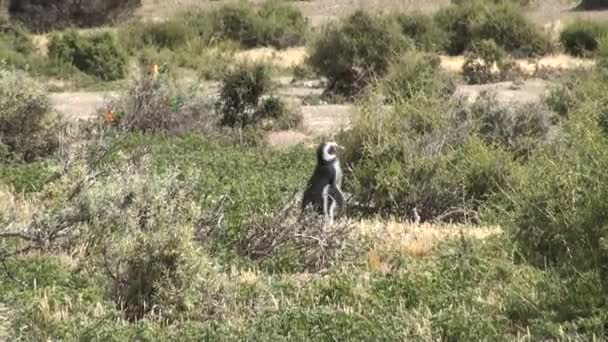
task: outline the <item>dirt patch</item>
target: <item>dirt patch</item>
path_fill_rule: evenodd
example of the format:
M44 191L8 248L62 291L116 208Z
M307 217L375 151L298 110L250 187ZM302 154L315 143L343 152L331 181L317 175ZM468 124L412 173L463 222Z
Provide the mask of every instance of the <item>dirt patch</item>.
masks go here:
M583 59L561 54L558 55L546 56L537 60L531 60L519 59L515 61L522 70L529 75L533 75L537 69L542 68L558 70L564 70L589 67L594 66L594 61L589 59ZM464 56L440 56L441 62L441 67L445 70L452 72L458 73L462 71L462 67L465 61Z
M497 99L500 102L521 103L538 102L546 92L551 83L540 79L530 79L519 83L509 81L490 84L474 85L459 85L456 90L455 96L461 96L465 97L472 102L483 92L491 92L495 94Z
M58 111L64 114L67 118L75 120L78 119L83 119L85 120L94 118L99 108L101 108L108 99L118 97L118 94L114 92L67 92L65 93L54 93L50 95L50 97L53 107Z

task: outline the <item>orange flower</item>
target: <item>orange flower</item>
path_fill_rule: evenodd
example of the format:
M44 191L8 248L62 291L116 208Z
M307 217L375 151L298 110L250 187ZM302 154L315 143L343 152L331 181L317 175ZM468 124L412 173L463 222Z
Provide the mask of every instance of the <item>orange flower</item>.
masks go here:
M110 110L106 113L105 117L105 121L107 124L111 124L115 122L115 115L113 111L114 110Z

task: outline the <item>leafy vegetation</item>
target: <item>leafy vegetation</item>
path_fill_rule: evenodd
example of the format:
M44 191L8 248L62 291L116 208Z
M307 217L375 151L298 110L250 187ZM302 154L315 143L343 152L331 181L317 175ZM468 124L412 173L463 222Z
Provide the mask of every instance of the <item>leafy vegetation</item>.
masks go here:
M453 4L438 11L435 16L435 20L442 29L447 32L449 43L446 50L450 55L457 55L463 53L476 41L486 39L492 39L501 47L510 53L522 56L528 56L543 55L551 51L552 47L549 38L536 26L525 17L520 7L509 2L500 2L496 4L475 0L476 1L467 1L460 4Z
M599 45L599 41L603 36L608 35L608 26L603 22L579 20L571 23L564 28L560 35L560 41L566 51L575 56L587 56L595 53Z
M330 24L324 28L310 48L309 63L316 72L328 79L327 90L332 93L348 96L354 96L366 87L374 77L380 77L386 74L390 61L411 46L411 41L404 37L395 21L381 16L373 16L362 11L358 11L342 21L338 26Z
M45 89L35 80L30 77L24 72L12 69L0 63L0 160L13 159L30 161L39 157L43 157L53 152L57 147L58 141L52 131L56 117L52 116L50 112L51 106Z
M107 32L85 36L80 34L74 30L69 30L65 32L53 35L50 40L48 49L50 58L54 59L63 63L70 64L82 71L98 78L102 80L109 81L120 79L125 76L125 70L127 62L127 57L120 46L116 37L111 33Z
M293 128L299 124L300 120L299 113L292 112L280 98L273 96L261 98L271 92L272 84L268 66L264 64L249 64L245 63L237 65L233 70L226 73L222 81L219 100L217 104L217 110L221 118L220 121L222 125L241 128L252 125L257 125L266 120L265 126L283 128Z

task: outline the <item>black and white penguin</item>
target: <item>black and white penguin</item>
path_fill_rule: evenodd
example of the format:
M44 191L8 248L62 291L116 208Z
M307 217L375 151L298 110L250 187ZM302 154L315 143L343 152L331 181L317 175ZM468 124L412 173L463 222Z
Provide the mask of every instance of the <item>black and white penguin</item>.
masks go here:
M337 154L338 145L334 142L327 142L320 144L317 150L317 164L304 192L303 196L302 207L303 210L310 206L312 206L316 212L323 215L332 223L336 215L336 210L343 208L344 202L344 197L341 190L342 172Z

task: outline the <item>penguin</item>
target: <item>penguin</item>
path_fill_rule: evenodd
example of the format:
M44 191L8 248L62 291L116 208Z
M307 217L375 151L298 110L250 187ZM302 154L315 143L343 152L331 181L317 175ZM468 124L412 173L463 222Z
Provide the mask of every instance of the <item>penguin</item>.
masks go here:
M303 195L302 206L303 211L312 206L315 212L324 216L331 224L336 216L336 211L343 208L344 204L344 197L341 189L342 179L342 172L337 154L338 146L336 142L324 142L319 145L317 149L317 164L312 175L309 180Z

